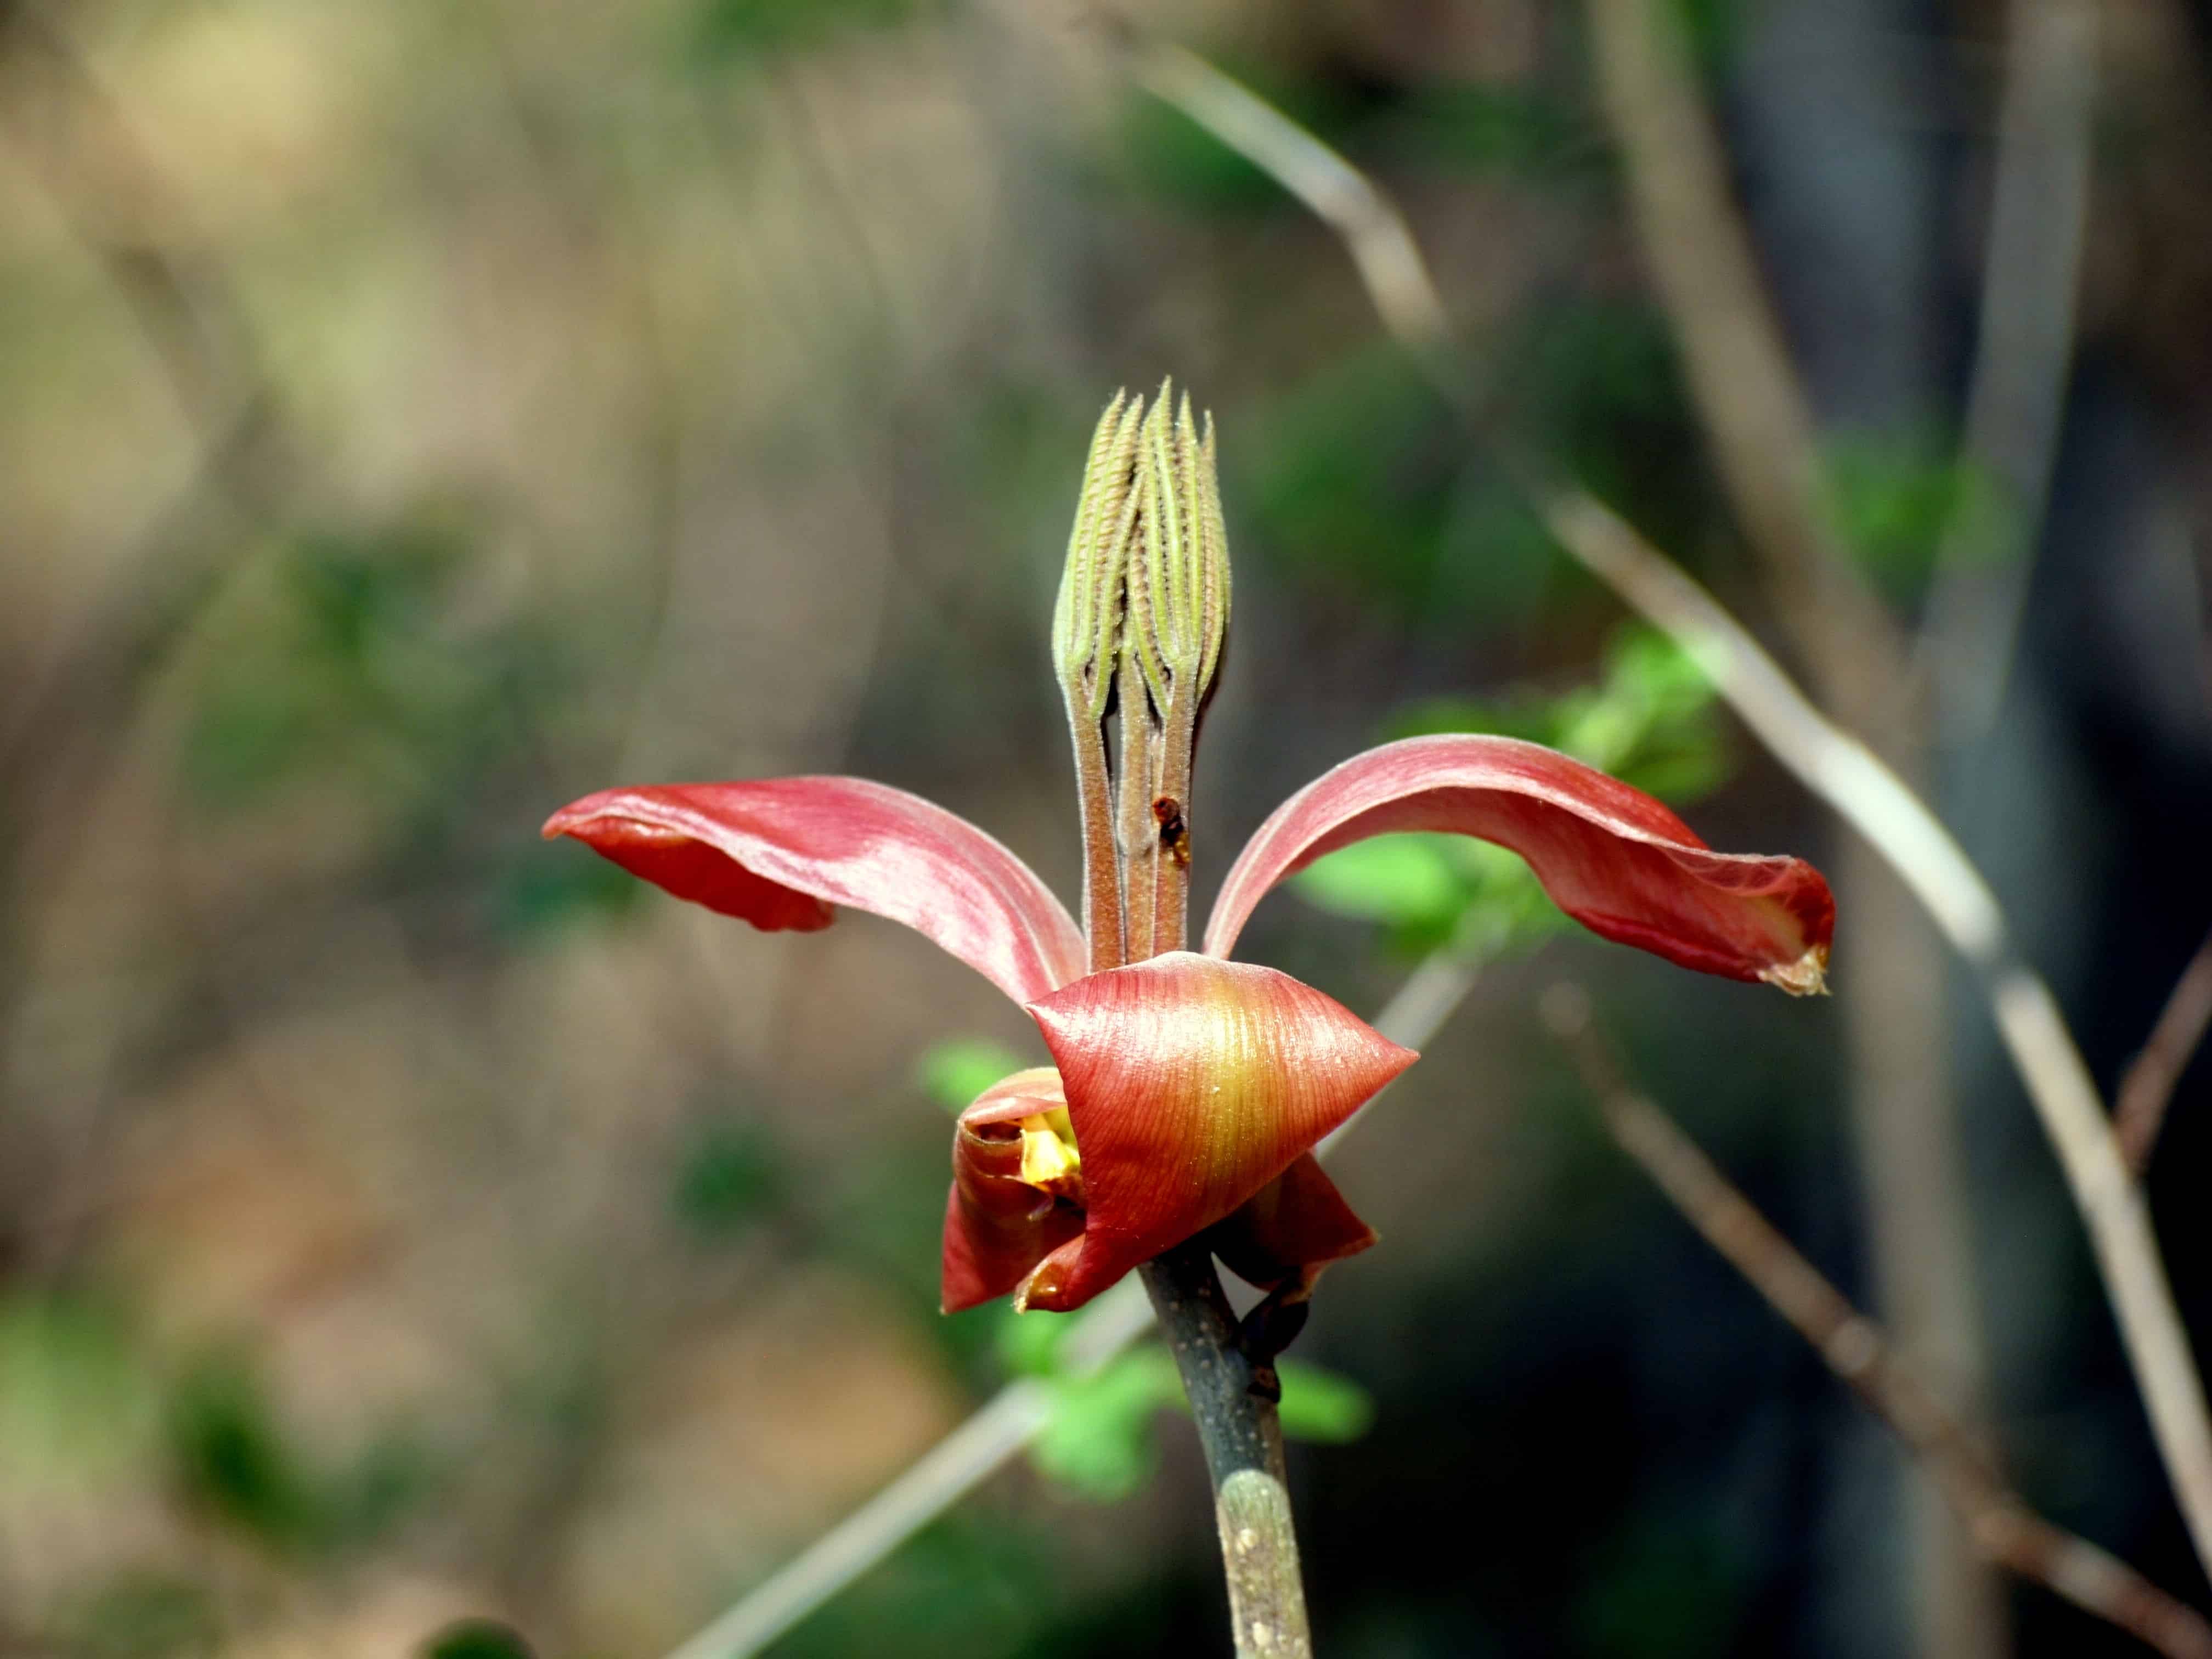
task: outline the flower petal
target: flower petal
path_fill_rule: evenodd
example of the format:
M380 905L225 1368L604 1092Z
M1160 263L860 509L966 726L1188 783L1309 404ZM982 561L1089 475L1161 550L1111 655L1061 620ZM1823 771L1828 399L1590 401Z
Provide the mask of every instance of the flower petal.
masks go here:
M1098 1294L1136 1265L1198 1233L1240 1207L1416 1058L1322 994L1274 970L1178 951L1090 975L1030 1005L1061 1075L1085 1183L1086 1225L1082 1239L1049 1256L1019 1295L1024 1305L1066 1310Z
M941 1267L941 1309L956 1313L1012 1291L1052 1250L1082 1234L1084 1213L1021 1181L1022 1141L1018 1120L1065 1107L1058 1077L1049 1067L1014 1073L980 1096L956 1125L953 1151L954 1181L948 1196Z
M1315 1158L1310 1152L1295 1160L1277 1177L1207 1232L1208 1247L1237 1274L1258 1288L1271 1289L1302 1274L1309 1285L1322 1267L1363 1251L1376 1243L1376 1234L1354 1213Z
M1496 736L1446 735L1413 738L1373 749L1336 767L1284 803L1257 831L1229 873L1213 910L1204 944L1210 955L1226 955L1259 900L1279 881L1322 854L1375 835L1410 830L1459 832L1495 842L1521 854L1561 908L1594 932L1702 972L1773 983L1797 995L1820 991L1833 924L1833 902L1820 874L1800 859L1716 854L1658 801L1568 757L1533 744Z
M832 920L831 905L848 905L907 923L982 974L1020 1003L1042 996L1084 973L1088 960L1079 930L1060 902L1023 862L994 839L956 815L905 792L858 778L811 776L748 781L618 788L585 797L556 812L544 828L548 838L568 834L674 895L769 930L818 930Z

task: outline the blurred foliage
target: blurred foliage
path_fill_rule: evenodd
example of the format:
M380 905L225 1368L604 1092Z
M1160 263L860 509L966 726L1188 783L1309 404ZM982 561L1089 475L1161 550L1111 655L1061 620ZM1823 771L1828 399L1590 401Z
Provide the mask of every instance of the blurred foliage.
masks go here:
M1703 462L1706 447L1688 399L1669 325L1662 312L1647 299L1570 289L1534 294L1508 317L1489 356L1488 377L1494 386L1510 389L1515 428L1528 441L1555 456L1602 500L1637 501L1638 526L1664 546L1693 550L1717 507ZM1516 512L1526 514L1516 494L1508 493ZM1531 522L1522 536L1541 536Z
M1730 67L1756 15L1756 7L1746 0L1670 0L1683 24L1692 52L1708 79L1718 80Z
M194 1659L219 1651L222 1631L221 1616L210 1587L177 1575L137 1570L121 1574L100 1586L76 1605L65 1608L54 1622L53 1637L69 1651L88 1659Z
M1604 1659L1689 1659L1728 1650L1746 1599L1750 1565L1708 1514L1694 1512L1662 1515L1642 1521L1607 1543L1577 1609L1575 1625L1584 1651Z
M1143 1487L1157 1462L1152 1425L1160 1410L1189 1410L1171 1356L1156 1346L1146 1345L1121 1354L1085 1375L1067 1370L1059 1351L1070 1322L1053 1315L1017 1315L1006 1308L1000 1314L999 1352L1008 1370L1044 1381L1051 1388L1051 1414L1029 1449L1038 1470L1095 1502L1119 1502ZM1333 1444L1350 1443L1365 1434L1374 1420L1373 1400L1355 1381L1316 1364L1286 1358L1277 1361L1282 1391L1279 1416L1283 1433L1291 1439Z
M182 1369L167 1401L167 1432L177 1474L186 1496L203 1509L275 1550L323 1553L357 1548L376 1540L428 1495L434 1483L434 1460L410 1435L390 1431L378 1435L345 1466L333 1469L320 1468L283 1430L264 1377L250 1354L226 1346L209 1351Z
M1030 1444L1030 1457L1038 1471L1076 1492L1096 1502L1117 1502L1134 1493L1149 1480L1158 1460L1152 1425L1156 1415L1182 1397L1171 1358L1156 1347L1145 1347L1115 1358L1087 1376L1054 1378L1050 1415Z
M109 1474L127 1466L157 1431L161 1401L126 1322L114 1310L82 1297L17 1293L0 1300L0 1464L16 1482L35 1485L64 1470L76 1475Z
M1671 802L1693 799L1724 781L1729 764L1710 684L1690 657L1664 637L1641 629L1626 631L1608 650L1602 682L1554 696L1527 691L1499 700L1437 699L1413 707L1390 723L1389 736L1399 738L1453 732L1489 732L1547 744ZM1297 891L1320 909L1383 925L1395 950L1419 955L1448 945L1472 959L1487 960L1531 947L1570 925L1519 857L1490 843L1454 835L1401 835L1372 838L1327 855L1292 878Z
M698 55L710 65L748 55L819 46L846 33L900 26L935 8L931 0L705 0L698 6L694 37Z
M1273 554L1289 569L1323 586L1357 592L1360 605L1382 611L1402 626L1432 634L1502 631L1527 622L1545 599L1556 555L1547 538L1498 481L1465 458L1456 423L1395 347L1376 346L1345 354L1269 409L1256 442L1230 465L1249 477L1231 481Z
M915 1065L915 1084L953 1115L963 1111L981 1093L1009 1075L1032 1065L1004 1045L981 1039L952 1038L931 1047Z
M1962 568L2002 560L2014 546L2005 532L2009 511L1997 483L1948 442L1919 435L1866 434L1830 440L1824 456L1826 484L1831 511L1844 538L1885 595L1906 608L1919 604L1934 574L1937 558L1948 547Z
M1552 190L1605 179L1608 175L1607 151L1589 125L1588 116L1541 88L1441 82L1413 88L1394 123L1395 149L1425 162L1526 177Z
M280 537L244 565L201 620L187 666L190 708L179 763L187 799L218 829L249 819L298 819L362 860L372 876L442 867L456 896L439 923L479 915L510 936L543 935L570 918L618 913L635 901L637 884L580 848L545 849L503 823L538 767L537 733L562 716L582 667L578 650L605 638L607 608L593 622L513 605L467 515L436 509L366 530L310 529Z
M1054 1376L1051 1415L1030 1446L1031 1460L1040 1471L1095 1502L1118 1502L1143 1487L1157 1462L1153 1423L1160 1410L1189 1411L1171 1356L1156 1346L1146 1346L1115 1358L1087 1376ZM1279 1415L1283 1433L1289 1439L1333 1444L1346 1443L1364 1435L1374 1419L1371 1397L1352 1379L1311 1364L1285 1358L1276 1364L1283 1390Z
M1283 1392L1279 1413L1284 1434L1291 1439L1321 1444L1347 1444L1364 1437L1374 1423L1376 1407L1371 1395L1352 1378L1303 1359L1282 1358L1276 1364Z
M673 1198L676 1213L682 1223L702 1237L725 1238L743 1235L757 1224L784 1193L785 1178L781 1159L772 1136L758 1123L720 1119L698 1127L679 1161Z
M885 1632L897 1632L896 1651L925 1659L966 1659L982 1655L1048 1655L1061 1649L1060 1632L1086 1625L1085 1598L1037 1529L956 1512L927 1527L844 1594L830 1601L770 1650L779 1659L842 1659L884 1646Z
M454 597L471 565L467 533L456 525L409 521L374 535L312 531L282 539L258 579L239 584L228 615L213 623L200 696L183 752L183 778L199 801L216 810L238 810L308 769L374 791L397 789L407 799L428 782L465 778L488 744L509 736L534 655L519 641L472 638L453 624Z
M1133 91L1121 104L1121 152L1127 186L1139 195L1196 216L1233 215L1249 217L1269 214L1293 219L1302 211L1278 181L1160 100ZM1272 95L1304 106L1309 120L1316 114L1310 89L1274 87ZM1249 64L1239 73L1252 76Z
M519 1633L508 1626L487 1620L467 1620L449 1626L429 1638L419 1649L419 1659L532 1659L532 1650Z
M236 1355L211 1356L186 1373L170 1406L170 1433L184 1485L194 1498L214 1512L274 1545L300 1545L321 1530L321 1517L304 1478L276 1426L271 1402L250 1364Z
M1231 494L1244 503L1269 555L1290 571L1345 595L1420 638L1467 641L1531 629L1565 594L1583 587L1510 478L1466 445L1462 425L1395 344L1378 343L1336 354L1267 409L1255 442L1231 454ZM1649 304L1565 294L1534 296L1501 323L1487 374L1497 386L1511 386L1514 428L1524 439L1562 457L1605 498L1638 500L1640 521L1663 538L1700 520L1711 507L1703 470L1683 461L1701 453L1663 317Z

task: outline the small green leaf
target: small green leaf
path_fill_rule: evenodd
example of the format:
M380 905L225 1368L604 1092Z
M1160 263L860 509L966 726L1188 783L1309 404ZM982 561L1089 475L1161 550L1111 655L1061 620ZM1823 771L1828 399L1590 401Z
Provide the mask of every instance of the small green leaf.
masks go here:
M1457 917L1468 896L1446 848L1451 837L1408 834L1379 836L1355 843L1318 860L1293 878L1302 896L1318 908L1344 916L1401 926L1415 926Z
M1346 1443L1362 1437L1371 1425L1376 1413L1372 1398L1362 1386L1341 1375L1311 1364L1285 1359L1277 1362L1282 1388L1279 1416L1282 1431L1290 1438L1328 1444Z
M999 1305L995 1344L1001 1362L1009 1371L1024 1376L1049 1377L1057 1374L1060 1366L1060 1343L1069 1328L1067 1320L1049 1315L1016 1313L1009 1304Z
M966 1109L982 1091L1009 1075L1032 1064L1001 1044L985 1039L951 1039L932 1047L917 1060L913 1074L915 1084L955 1115Z
M1156 1456L1151 1424L1158 1410L1182 1398L1170 1357L1157 1348L1146 1347L1121 1357L1089 1376L1055 1381L1051 1416L1030 1445L1030 1457L1041 1472L1097 1502L1116 1502L1136 1491L1151 1473Z

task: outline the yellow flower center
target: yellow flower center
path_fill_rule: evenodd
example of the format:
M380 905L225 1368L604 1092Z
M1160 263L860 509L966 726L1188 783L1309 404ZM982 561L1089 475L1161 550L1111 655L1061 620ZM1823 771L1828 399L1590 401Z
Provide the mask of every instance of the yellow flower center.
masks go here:
M1081 1160L1069 1115L1063 1108L1020 1120L1022 1146L1019 1179L1025 1183L1050 1192L1079 1172Z

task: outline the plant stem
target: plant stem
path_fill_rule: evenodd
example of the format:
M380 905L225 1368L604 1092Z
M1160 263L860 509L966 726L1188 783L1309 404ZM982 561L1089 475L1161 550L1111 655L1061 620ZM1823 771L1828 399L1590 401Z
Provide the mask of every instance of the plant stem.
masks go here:
M1158 836L1152 809L1160 757L1160 728L1139 668L1126 655L1118 671L1120 755L1118 837L1122 877L1123 930L1127 961L1139 962L1156 953L1154 933L1156 886L1159 878Z
M1212 1488L1238 1659L1310 1659L1311 1650L1278 1412L1280 1388L1269 1353L1259 1358L1243 1339L1206 1245L1191 1241L1160 1255L1140 1270L1190 1404ZM1150 714L1147 790L1124 793L1124 833L1142 832L1149 878L1149 914L1140 915L1135 883L1128 902L1132 938L1146 933L1151 952L1184 948L1189 882L1189 820L1198 709L1203 693L1192 666L1176 673L1163 708L1154 711L1137 676L1126 668L1122 688L1126 765L1133 692L1140 712Z
M1239 1341L1237 1324L1209 1255L1200 1245L1187 1244L1158 1257L1140 1270L1190 1404L1213 1487L1237 1659L1310 1659L1312 1653L1287 1487L1277 1406L1279 1390L1272 1365L1254 1365Z
M1174 686L1163 720L1159 770L1150 810L1157 871L1154 886L1152 940L1155 951L1184 949L1186 941L1190 855L1190 799L1198 696L1196 690L1179 683Z
M2208 937L2173 988L2145 1044L2121 1080L2115 1111L2115 1129L2125 1161L2139 1179L2144 1175L2173 1092L2212 1019L2212 935Z
M1116 844L1105 739L1101 722L1087 720L1071 696L1069 702L1070 732L1078 782L1080 830L1084 847L1085 878L1083 899L1083 925L1089 948L1089 965L1094 972L1121 965L1125 962L1120 862Z

